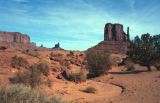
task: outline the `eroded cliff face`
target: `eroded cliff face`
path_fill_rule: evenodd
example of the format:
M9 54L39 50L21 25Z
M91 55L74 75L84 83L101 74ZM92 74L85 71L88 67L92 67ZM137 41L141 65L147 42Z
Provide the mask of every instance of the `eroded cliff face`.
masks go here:
M129 28L128 26L127 31L127 33L125 33L123 29L123 25L121 24L115 24L107 23L104 28L104 41L101 42L97 45L89 49L102 50L107 50L108 52L115 53L126 53L128 49L128 47L130 44Z
M17 48L28 49L32 49L36 48L36 45L35 44L30 42L30 37L27 35L21 34L23 33L15 32L0 32L0 46L3 46L8 48L9 47Z
M108 23L105 25L104 34L104 41L129 41L129 29L128 27L127 34L125 33L123 29L123 25L121 24L114 24Z

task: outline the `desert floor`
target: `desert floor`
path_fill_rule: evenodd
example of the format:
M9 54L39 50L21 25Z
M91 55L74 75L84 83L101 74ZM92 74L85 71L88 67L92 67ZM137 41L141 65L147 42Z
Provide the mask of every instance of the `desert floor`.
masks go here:
M78 83L79 84L65 80L59 79L56 78L57 74L57 72L53 72L47 77L53 80L53 85L50 87L41 86L40 89L41 90L45 93L51 96L57 96L63 98L63 99L68 101L72 101L76 103L160 103L160 71L154 70L151 71L153 72L144 72L130 73L122 71L115 71L119 68L113 68L108 75L104 75L99 77L88 80L86 82ZM7 50L9 51L1 51L0 54L0 86L3 85L10 84L9 79L10 78L14 76L17 71L10 66L11 57L15 55L21 56L28 60L30 63L36 62L40 59L38 58L26 55L19 51L11 50ZM97 89L95 93L87 93L83 92L84 88L89 87L87 86L91 86ZM48 56L50 52L42 52L41 54L48 63L53 62L51 61L46 56L47 54ZM146 70L146 68L142 68L140 66L136 68L139 70ZM51 64L50 64L50 66L55 66Z
M121 94L113 98L110 98L109 103L160 103L160 71L154 71L152 72L148 72L133 74L111 74L111 79L107 80L105 76L97 78L94 80L99 81L105 83L110 83L119 86L123 88L123 90Z

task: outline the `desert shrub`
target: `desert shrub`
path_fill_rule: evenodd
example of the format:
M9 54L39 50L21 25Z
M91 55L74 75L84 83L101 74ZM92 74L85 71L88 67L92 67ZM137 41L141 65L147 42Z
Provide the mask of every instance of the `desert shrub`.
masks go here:
M155 67L158 68L156 69L160 71L160 63L156 63L158 64L155 64Z
M30 71L21 72L19 71L16 75L16 76L10 79L12 83L21 83L27 85L29 85L34 88L34 87L38 86L42 83L41 79L41 75L40 71L39 71L36 69L32 67L28 70Z
M127 59L124 61L125 67L126 65L128 72L130 70L134 70L135 69L134 64L135 66L134 62L132 62L129 58L125 58Z
M41 74L40 69L39 71L36 64L34 64L30 67L29 74L29 85L30 83L31 87L35 87L41 84L42 83L41 78Z
M45 99L46 98L37 92L33 90L33 92L31 88L22 84L13 84L15 85L11 85L0 89L0 99L1 103L44 103Z
M50 69L48 65L46 64L48 63L42 62L37 62L39 63L35 63L30 66L30 70L33 71L38 71L36 72L41 73L45 76L48 76L49 75L49 71Z
M66 55L69 56L73 57L75 55L73 51L70 51L69 54Z
M29 73L30 71L29 75L30 73L30 85L33 87L40 85L42 82L41 77L42 73L44 76L48 76L49 74L49 67L46 63L42 62L37 62L39 63L34 63L30 68Z
M82 65L87 65L87 61L82 61Z
M52 85L52 83L53 81L49 79L48 79L44 81L44 84L48 86L49 87L53 86Z
M111 68L111 64L110 55L107 53L103 51L92 50L88 50L90 51L87 51L86 56L87 63L89 70L89 75L90 77L99 76L99 75L107 73L110 68Z
M13 83L18 83L29 84L29 76L28 72L20 71L19 70L14 78L10 78L10 81Z
M9 85L5 87L0 88L0 103L69 103L64 101L60 98L52 97L53 98L48 98L47 95L42 94L42 93L37 90L34 89L34 90L28 86L26 86L22 84L16 84L12 85Z
M74 72L70 70L68 70L66 69L62 74L62 76L68 80L73 81L77 83L86 81L87 77L87 73L83 70L81 70L78 72Z
M151 67L153 64L154 66L156 62L160 60L160 34L158 35L151 36L151 35L147 33L148 34L143 34L140 39L139 36L136 36L132 43L129 52L128 50L128 55L134 62L144 66L147 66L149 72L150 70L151 72Z
M51 52L50 55L52 57L59 57L63 56L63 54L57 53L55 53Z
M81 53L80 52L79 56L82 57L85 55Z
M22 52L24 53L31 56L35 57L39 57L40 55L37 50L30 50L28 49Z
M6 50L7 48L8 47L2 46L0 46L0 50Z
M61 63L60 64L64 70L68 68L69 68L70 64L69 61L63 60L59 62Z
M87 77L87 75L85 71L83 70L81 70L77 73L72 72L72 71L67 73L65 77L66 78L71 81L73 81L77 83L80 82L82 82L86 81Z
M69 52L70 56L74 56L74 52L72 51Z
M35 64L34 63L34 68L35 68L40 71L43 75L48 76L49 75L49 71L50 69L48 65L46 64L48 63L43 62L39 62Z
M83 91L83 92L90 93L95 93L96 91L96 89L94 87L90 86L86 87Z
M15 56L13 58L12 56L11 65L14 69L15 68L19 69L24 68L28 68L29 66L29 64L27 60L21 57Z
M28 69L28 71L19 71L14 78L11 78L11 82L16 83L22 83L28 85L32 86L30 87L34 87L38 86L43 83L41 78L43 73L44 76L47 76L49 73L49 69L48 65L44 63L38 62L39 63L35 63L29 67L31 68Z

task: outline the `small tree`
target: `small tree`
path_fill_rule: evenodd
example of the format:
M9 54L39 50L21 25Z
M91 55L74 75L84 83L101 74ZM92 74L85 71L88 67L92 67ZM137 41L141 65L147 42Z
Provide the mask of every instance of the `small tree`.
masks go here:
M128 53L129 57L136 63L138 63L144 66L147 66L149 72L150 70L151 72L151 65L154 65L159 59L160 61L160 35L151 36L151 35L147 33L148 34L143 34L140 39L139 36L136 36L132 44L131 43L130 51Z
M104 74L111 68L111 64L110 57L108 53L104 51L90 50L86 53L86 58L89 70L89 74L92 76L98 76L102 74Z

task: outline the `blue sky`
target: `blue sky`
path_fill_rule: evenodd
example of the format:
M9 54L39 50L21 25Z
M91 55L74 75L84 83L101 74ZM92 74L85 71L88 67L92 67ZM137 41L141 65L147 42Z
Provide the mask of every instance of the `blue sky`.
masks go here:
M123 24L126 32L127 25L129 26L132 39L136 35L140 35L147 32L153 34L160 34L160 4L160 0L0 0L0 31L16 31L21 32L27 34L31 37L31 41L36 42L37 45L43 44L48 47L53 47L55 43L60 42L62 48L69 50L84 50L94 45L103 40L103 31L105 23L119 23Z

